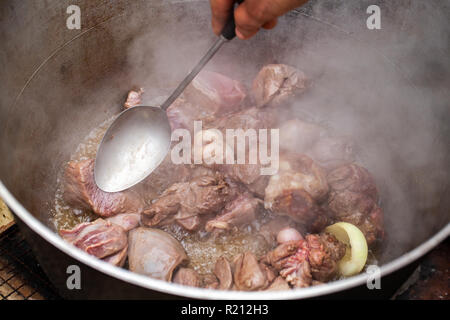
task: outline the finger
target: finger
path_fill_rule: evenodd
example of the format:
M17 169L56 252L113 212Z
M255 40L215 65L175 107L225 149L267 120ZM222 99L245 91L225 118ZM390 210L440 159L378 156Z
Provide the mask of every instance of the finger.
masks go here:
M263 24L262 28L269 30L274 28L277 24L277 19L274 19L270 21L265 23L266 24Z
M259 14L255 14L254 10L249 10L246 1L244 3L238 6L234 13L235 17L236 31L237 36L241 39L247 39L251 37L257 33L260 28L265 22L262 18L264 18Z
M212 15L212 24L213 32L217 35L219 35L223 29L229 17L233 10L234 0L210 0L211 9Z

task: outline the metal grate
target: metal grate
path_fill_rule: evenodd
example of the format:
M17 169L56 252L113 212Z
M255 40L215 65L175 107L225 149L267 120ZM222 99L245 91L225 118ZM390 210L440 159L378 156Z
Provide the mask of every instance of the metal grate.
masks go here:
M0 300L40 300L49 299L54 300L60 298L55 289L49 281L37 262L32 252L19 231L17 226L14 226L0 235Z

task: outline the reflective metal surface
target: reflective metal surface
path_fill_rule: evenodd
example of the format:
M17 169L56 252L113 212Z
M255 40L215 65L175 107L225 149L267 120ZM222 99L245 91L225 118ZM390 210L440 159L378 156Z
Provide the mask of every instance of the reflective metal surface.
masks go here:
M79 0L82 16L82 30L68 30L65 26L67 1L26 3L10 0L0 3L0 40L3 45L0 57L2 71L0 75L0 195L21 221L22 229L51 280L66 297L137 297L179 296L206 299L295 299L327 295L360 286L364 289L370 275L364 274L320 286L282 292L226 292L183 287L142 276L107 264L76 249L62 240L55 232L49 216L53 203L58 175L81 140L96 126L120 113L126 92L137 84L150 88L149 97L167 95L189 70L171 67L170 62L183 60L183 65L190 66L215 38L210 30L209 1L117 1ZM417 260L450 234L450 192L448 163L450 158L450 111L448 107L450 78L448 55L448 24L441 2L402 1L382 5L383 27L380 31L365 30L366 9L373 1L360 1L347 5L329 1L313 2L312 9L305 9L301 14L280 19L279 26L270 32L263 32L243 46L239 41L230 42L211 62L211 69L243 79L252 78L263 64L276 60L298 66L317 80L314 87L325 100L309 109L333 123L346 123L344 129L357 124L352 135L361 141L369 157L368 165L379 186L385 212L387 238L380 258L381 274L387 276ZM82 292L69 292L66 287L67 265L82 264L86 282ZM332 74L340 75L328 90L321 90L321 79ZM361 100L351 100L355 95L344 96L341 91L345 89L369 93ZM354 21L355 29L333 20L355 12L359 13L346 20ZM293 108L308 109L308 95ZM391 80L406 77L408 85L400 86ZM334 39L331 50L317 50ZM315 72L316 67L327 63L327 69ZM183 43L178 35L180 30L186 30ZM145 46L151 54L139 56ZM364 76L356 77L355 70L363 72ZM154 105L144 99L143 105ZM319 63L309 64L315 57ZM313 46L303 47L308 41Z

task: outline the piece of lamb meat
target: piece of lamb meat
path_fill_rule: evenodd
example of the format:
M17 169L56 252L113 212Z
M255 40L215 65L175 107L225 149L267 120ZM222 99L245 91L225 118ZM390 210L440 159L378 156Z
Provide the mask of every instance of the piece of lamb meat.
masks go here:
M130 231L128 244L129 248L128 257L130 271L149 276L153 278L167 281L171 281L173 272L177 266L186 262L188 258L184 249L180 243L168 233L158 229L140 227Z
M110 217L122 213L141 213L144 206L144 202L141 196L135 191L131 189L126 191L113 193L105 192L98 188L94 180L94 159L79 161L72 161L68 163L65 173L65 181L64 198L69 205L79 208L91 210L98 215L102 217Z
M144 93L144 89L142 88L138 88L140 89L129 91L127 98L124 104L124 108L127 109L134 107L142 103L142 94Z
M174 274L172 282L175 283L188 286L196 287L200 287L201 283L201 279L196 271L190 268L179 268L179 270Z
M327 224L328 220L326 212L318 205L326 196L328 192L328 187L325 172L308 157L304 155L283 155L280 160L280 168L278 174L271 176L269 183L265 191L265 208L273 212L278 215L287 215L295 221L299 223L309 231L320 231Z
M211 110L213 115L228 113L238 110L247 94L246 89L243 84L224 75L219 73L204 70L198 74L184 92L186 99L203 108L207 108Z
M103 257L103 261L107 262L111 264L119 267L123 267L127 258L128 249L128 245L122 249L122 250L117 253L104 258Z
M289 290L290 288L289 284L287 283L283 277L279 276L271 283L271 285L265 290L268 291L280 291Z
M81 223L74 228L69 230L63 229L58 232L64 240L81 249L89 254L101 259L106 259L119 253L126 255L127 237L126 231L119 226L103 219L99 218L93 222ZM116 259L111 263L115 264L125 260L122 259Z
M383 210L377 205L378 197L378 192L374 181L368 170L355 164L350 164L338 168L330 172L327 178L331 189L327 202L327 208L333 215L334 219L355 224L364 234L369 246L373 245L384 238L383 215Z
M232 191L228 183L224 180L223 176L217 174L213 176L202 176L195 178L188 182L174 184L169 188L143 212L142 219L142 223L147 226L156 226L171 223L175 221L180 223L185 228L189 226L188 230L196 230L200 225L200 220L197 220L198 223L183 223L187 218L191 222L193 217L219 212L224 206L230 198Z
M188 165L180 164L173 164L170 153L167 156L159 166L143 181L134 188L134 189L138 190L147 203L150 203L157 198L168 188L175 183L185 182L190 179L192 171Z
M309 234L304 240L284 242L267 254L261 261L274 267L287 282L294 287L299 288L311 286L315 279L324 282L332 279L335 275L337 271L337 262L345 255L345 245L339 242L334 236L327 234Z
M225 257L220 257L216 262L214 269L214 273L218 279L219 280L219 284L217 288L217 289L224 290L228 290L232 287L233 283L233 276L230 263L229 262Z
M206 223L205 230L209 232L215 231L218 232L224 230L229 230L235 227L249 224L256 220L259 213L262 209L262 200L255 198L248 193L244 193L232 201L227 203L219 215Z
M202 284L201 286L206 289L217 289L219 286L219 282L217 278L214 274L207 274L202 277Z
M212 122L215 118L214 114L214 110L208 108L204 108L199 106L198 105L187 100L183 97L179 97L181 98L176 99L172 105L168 108L166 112L172 131L180 128L189 130L192 133L194 130L194 121L202 121L202 124L205 125Z
M124 214L119 214L105 219L105 220L110 222L121 227L127 232L139 226L141 217L142 216L138 213L126 213Z
M193 132L194 121L202 121L204 126L206 126L220 115L225 114L239 110L242 102L246 96L246 91L244 86L239 82L216 72L202 71L191 83L184 91L183 97L177 99L167 110L167 114L172 130L180 128L188 129Z
M330 187L333 191L342 191L346 190L357 193L362 193L368 196L375 201L378 201L378 191L375 182L373 178L367 169L356 164L350 164L339 167L330 172L327 176L327 180Z
M261 269L257 259L253 253L249 252L244 252L246 253L241 254L234 259L235 263L234 272L234 284L238 290L248 291L252 291L261 290L267 287L268 283L265 272Z
M263 67L253 81L252 92L257 107L260 107L268 105L277 106L281 104L294 94L303 92L307 86L307 78L303 72L293 67L282 64L270 64Z
M355 159L353 150L354 148L352 143L342 138L330 137L323 137L315 143L307 153L312 158L325 169L328 171L335 169L346 164L352 163Z

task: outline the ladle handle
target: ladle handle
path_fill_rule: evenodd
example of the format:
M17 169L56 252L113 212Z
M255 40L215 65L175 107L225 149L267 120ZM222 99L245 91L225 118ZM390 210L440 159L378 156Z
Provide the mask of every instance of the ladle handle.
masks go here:
M226 24L221 33L221 36L228 40L232 40L236 35L235 30L236 28L234 14L234 8L233 11L230 16L229 19ZM245 1L243 0L238 0L235 2L239 5L243 3Z

